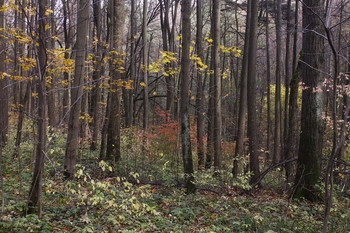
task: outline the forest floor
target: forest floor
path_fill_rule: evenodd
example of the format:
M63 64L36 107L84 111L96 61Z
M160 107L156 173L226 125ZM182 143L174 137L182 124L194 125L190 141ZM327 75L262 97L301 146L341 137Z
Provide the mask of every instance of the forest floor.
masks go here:
M244 195L234 191L221 195L208 191L199 190L196 194L186 195L181 188L156 185L133 184L125 179L116 177L112 178L94 178L78 169L78 175L75 181L62 181L62 179L46 179L43 194L40 219L36 214L23 215L25 204L25 192L20 197L18 187L14 180L5 175L6 193L7 200L0 218L0 232L219 232L301 232L321 232L323 210L323 203L314 204L304 201L290 201L286 195L270 190L262 190ZM338 197L334 204L330 219L329 232L350 232L350 199Z
M181 160L158 149L153 148L152 156L142 157L132 157L138 154L144 156L144 145L139 145L141 140L131 135L122 139L123 159L119 166L113 168L104 162L97 162L98 154L87 149L80 152L85 158L80 160L83 165L78 165L75 180L63 181L62 168L64 153L65 137L57 136L48 150L43 185L41 209L41 218L36 214L24 215L32 172L34 146L32 140L23 140L20 157L13 157L14 142L10 140L4 150L3 173L5 202L1 201L0 224L0 232L194 232L261 232L265 233L282 232L321 232L324 208L324 203L312 203L305 201L290 200L285 188L283 170L278 169L267 174L263 181L264 189L246 193L248 176L242 176L240 183L233 184L229 172L223 173L221 182L212 176L211 170L195 171L196 184L199 188L195 194L187 195L181 185ZM329 232L350 232L350 199L336 193L330 218ZM31 138L31 135L24 135L24 139ZM225 169L231 172L231 167Z

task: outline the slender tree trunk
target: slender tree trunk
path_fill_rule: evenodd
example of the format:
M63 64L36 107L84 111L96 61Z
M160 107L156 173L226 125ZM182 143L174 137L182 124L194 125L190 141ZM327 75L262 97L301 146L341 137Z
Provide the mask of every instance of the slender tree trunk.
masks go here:
M65 60L70 58L70 52L68 51L71 47L71 28L69 16L69 11L70 7L69 6L69 2L66 0L61 0L62 1L63 15L63 26L65 50L64 57ZM62 114L61 118L65 121L63 122L68 122L69 120L69 116L68 118L69 112L69 108L71 104L70 101L70 91L68 87L64 87L66 88L63 91L62 110ZM70 76L68 72L63 72L63 77L64 81L69 82L69 76Z
M281 64L280 62L282 57L281 54L281 46L282 42L281 33L282 26L281 25L282 21L282 17L281 15L282 13L281 0L276 0L276 22L275 20L276 26L276 77L275 75L276 80L275 103L275 118L274 139L275 137L274 143L273 164L277 164L280 161L281 157L281 142L282 144L281 135Z
M288 0L287 3L287 20L286 18L287 24L286 46L285 63L285 93L284 110L284 114L283 121L284 119L283 128L284 128L283 132L283 137L282 160L285 160L286 158L287 151L285 149L287 141L289 119L287 118L289 117L288 110L289 92L291 79L293 70L291 70L292 60L290 59L291 51L291 47L290 45L292 24L291 21L291 0Z
M204 168L204 112L204 90L203 77L202 73L197 66L197 87L196 104L197 138L197 144L198 164L198 168L200 169ZM196 14L197 20L196 45L197 53L198 57L204 62L203 43L203 33L202 29L203 25L202 4L202 0L197 0L197 5L196 9L197 15Z
M248 0L251 5L250 11L251 17L249 35L249 44L248 61L247 84L249 87L247 94L248 94L247 102L248 104L248 129L250 160L250 170L253 174L251 178L251 183L256 183L256 180L259 175L259 169L258 146L257 135L258 131L257 126L256 98L256 61L257 39L258 13L258 1Z
M297 68L298 53L297 49L298 35L298 29L299 7L299 3L297 0L295 7L295 15L294 19L295 23L293 37L293 55L292 59L293 63L293 74L292 79L290 83L289 108L288 119L289 123L288 124L288 128L286 132L285 151L285 159L287 160L296 157L298 149L298 131L299 127L298 118L298 93L300 78L301 78L300 69L301 64ZM287 183L292 183L293 177L293 163L287 163L285 167L286 169L286 173Z
M51 76L49 83L48 81L46 86L47 90L47 102L48 108L47 106L48 116L48 124L52 127L56 127L58 122L58 117L56 105L56 99L55 82L56 82L55 78L56 78L54 73L47 74ZM53 15L49 13L50 21L48 22L50 25L50 37L53 37L55 33L55 22L54 17L50 17ZM49 39L48 48L50 50L54 50L55 48L55 39L51 38ZM55 5L55 0L50 0L49 2L51 11L54 11Z
M185 178L185 182L187 193L194 193L195 189L193 173L193 165L191 145L190 128L189 103L190 70L191 65L190 56L191 32L191 0L182 0L182 36L183 34L182 43L181 66L180 76L181 78L181 88L180 92L181 98L180 106L181 126L181 131L182 151L184 168Z
M37 128L38 142L37 140L35 161L33 175L29 193L28 202L28 213L37 212L40 217L41 215L41 204L42 182L42 178L44 167L44 160L46 152L46 133L47 129L46 110L46 85L45 81L46 79L47 57L46 49L47 45L46 39L48 35L45 29L45 26L47 23L45 15L46 9L48 6L48 0L41 0L37 2L39 8L38 15L38 19L37 23L38 25L37 46L36 51L38 76L40 77L35 81L38 95L38 105Z
M147 71L148 63L148 56L147 27L147 22L148 18L147 16L148 6L148 2L149 1L145 0L143 2L143 28L142 32L143 42L143 67L144 65L143 74L144 85L143 88L143 108L144 112L143 117L143 128L146 129L148 128L149 114L149 108L148 87L148 69Z
M6 72L5 66L6 52L6 38L1 36L0 41L0 107L0 136L4 145L7 142L8 124L9 99L8 96L8 77L4 76L3 72ZM6 29L5 28L5 16L3 11L0 11L0 28ZM0 0L0 6L1 8L4 4L4 0ZM3 33L2 31L0 35Z
M5 38L1 37L0 42L0 104L1 108L0 109L0 187L1 193L2 209L2 213L4 212L5 200L4 180L3 177L3 155L2 151L7 139L8 125L8 91L7 84L8 80L4 77L3 72L5 72L5 68L6 50ZM0 28L5 30L5 16L3 11L0 11ZM2 8L4 4L4 0L0 0L0 8ZM3 36L1 32L0 36Z
M221 115L222 113L221 108L222 110L221 101L221 83L220 60L220 53L219 55L220 47L220 12L221 0L213 0L213 11L212 16L213 24L212 22L213 28L213 49L212 53L214 76L214 133L213 137L214 141L214 166L215 170L220 170L222 161L221 146L221 139L222 119Z
M265 27L266 39L265 37L266 43L266 68L267 88L267 145L266 143L267 156L266 161L270 162L271 158L272 153L273 154L271 146L271 72L270 51L270 46L269 35L270 37L269 28L269 15L268 0L266 0L265 2L266 18Z
M75 64L74 79L72 84L71 97L71 104L68 127L68 131L66 148L64 166L64 171L66 180L73 177L75 172L75 167L78 157L79 139L80 117L83 92L84 71L85 67L86 46L88 33L89 23L89 14L90 0L78 0L77 17L77 34L76 43L74 47L76 59L75 60Z
M131 11L130 24L131 38L130 42L131 46L130 50L130 80L136 80L136 60L135 47L136 39L135 41L136 31L137 21L135 9L135 0L131 0ZM128 95L129 95L128 99L129 101L127 113L127 124L125 124L129 127L133 124L134 120L134 115L133 111L134 107L134 90L128 90Z
M120 125L121 121L120 100L120 93L121 91L118 85L118 81L122 79L122 76L120 71L120 66L117 61L123 58L120 55L122 50L120 44L122 41L122 36L124 21L124 0L110 0L109 5L110 9L111 25L111 34L110 41L112 52L112 61L110 73L112 78L111 79L112 83L110 93L110 101L108 102L110 105L110 114L108 120L107 139L107 143L106 160L112 161L114 163L121 159L120 148Z
M100 86L102 82L101 82L100 78L102 73L102 67L101 65L103 57L101 45L102 43L102 39L101 32L102 34L101 26L102 28L101 21L101 0L93 0L93 12L94 32L97 42L94 46L94 54L95 52L94 61L94 66L92 74L93 82L94 80L93 87L91 94L91 101L92 109L91 114L93 118L93 128L92 139L90 149L96 151L98 138L100 130L101 119L101 96L102 94Z
M243 58L241 76L239 102L238 128L237 132L236 145L233 166L233 176L236 177L240 174L239 160L244 154L244 141L246 124L247 104L247 81L248 65L248 61L249 41L250 35L251 7L251 2L248 2L248 13L246 19L246 26L244 43Z

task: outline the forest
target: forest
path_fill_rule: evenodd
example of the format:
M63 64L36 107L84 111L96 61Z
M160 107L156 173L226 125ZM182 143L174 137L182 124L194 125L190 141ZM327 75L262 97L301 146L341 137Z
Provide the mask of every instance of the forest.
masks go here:
M346 0L0 0L0 232L266 232L350 232L350 227L350 110L350 1Z

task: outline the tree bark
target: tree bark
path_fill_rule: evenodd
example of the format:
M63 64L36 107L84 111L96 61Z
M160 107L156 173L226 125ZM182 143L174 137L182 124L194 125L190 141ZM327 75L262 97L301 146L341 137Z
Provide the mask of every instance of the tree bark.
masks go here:
M7 141L8 125L8 119L9 115L8 114L9 108L8 87L8 77L7 77L3 74L6 70L5 71L6 47L6 39L5 37L1 37L0 42L0 107L0 136L3 143L4 145ZM0 28L4 28L5 30L5 16L3 11L0 11ZM4 5L4 0L0 0L0 7ZM0 35L4 33L2 31Z
M181 68L180 74L181 80L181 87L180 91L181 99L180 105L181 127L181 131L182 151L184 168L185 178L185 182L187 193L194 193L195 189L193 173L193 165L191 145L190 129L189 104L189 98L190 72L191 63L190 58L191 31L191 0L182 0L182 36L183 34L182 43Z
M47 129L46 110L46 85L45 81L46 79L47 57L46 49L47 47L47 33L45 29L45 25L47 24L45 17L46 8L48 7L48 0L38 0L37 4L39 5L38 18L37 24L38 26L38 32L36 40L38 45L37 44L36 51L37 69L39 78L35 81L38 95L38 99L37 132L38 137L37 140L35 161L33 175L30 188L28 200L28 213L32 213L37 212L40 217L41 213L41 204L42 182L42 178L44 167L44 160L46 152L46 133Z
M250 36L251 8L251 2L248 2L248 13L246 19L246 24L244 44L243 56L241 76L239 102L238 128L237 132L235 152L233 166L233 177L237 177L240 173L239 161L242 156L244 156L244 141L246 124L247 104L247 84L248 62L249 40Z
M281 135L281 64L280 62L282 57L281 54L281 46L282 42L281 33L282 25L281 27L282 19L282 15L281 17L282 11L281 0L276 0L276 22L275 20L276 28L276 72L275 79L276 77L275 90L275 117L274 140L274 146L273 161L272 159L273 164L277 164L281 158L281 146L282 142Z
M111 34L110 41L112 53L112 59L110 67L111 81L110 98L111 98L109 102L110 106L110 112L108 120L107 139L107 143L106 160L111 161L113 164L121 159L120 148L120 125L121 121L120 100L120 94L121 90L117 82L122 79L120 69L120 65L117 61L121 59L121 48L122 36L124 20L124 0L110 0L109 4L110 10Z
M250 160L250 171L252 172L252 176L250 182L254 184L259 174L259 167L258 148L257 135L258 131L257 126L256 98L256 61L257 39L258 13L258 1L248 0L251 5L250 12L251 16L249 36L249 44L248 61L247 84L249 87L247 94L248 94L247 102L248 104L248 129Z
M73 178L75 171L75 166L78 158L79 140L80 117L83 92L83 86L85 64L86 48L89 24L89 14L90 0L78 0L77 17L77 32L76 43L74 47L75 55L75 64L74 79L72 84L71 97L71 107L69 116L68 131L64 165L64 175L66 179Z
M221 97L221 83L220 60L220 53L219 55L220 47L220 12L221 0L213 0L213 19L212 17L213 23L213 49L212 53L214 76L214 132L213 138L214 140L214 170L220 170L222 161L221 140L222 119L221 114L222 114Z
M204 112L204 91L203 76L201 71L197 68L197 83L196 106L196 112L197 134L197 146L198 164L198 168L200 169L204 168ZM197 0L197 5L196 9L197 15L196 14L197 19L196 38L196 44L197 54L201 61L204 61L203 44L203 31L202 29L203 25L202 4L202 0Z
M148 63L148 56L147 27L147 22L148 18L147 16L148 6L148 2L149 1L145 0L143 2L143 28L142 32L143 42L143 67L144 65L143 74L144 85L143 88L143 111L144 109L143 116L143 128L146 129L148 128L149 114L149 108L148 87L148 69L147 71Z
M305 33L303 34L301 58L303 63L301 67L302 80L304 85L302 96L301 129L299 150L297 170L295 182L296 188L295 193L295 197L303 197L311 201L315 201L319 199L316 185L320 177L320 160L322 155L324 122L322 117L323 105L323 94L321 94L323 78L320 71L323 67L324 57L324 40L320 35L323 31L322 23L319 17L323 18L323 4L323 0L305 0L303 6L303 26Z

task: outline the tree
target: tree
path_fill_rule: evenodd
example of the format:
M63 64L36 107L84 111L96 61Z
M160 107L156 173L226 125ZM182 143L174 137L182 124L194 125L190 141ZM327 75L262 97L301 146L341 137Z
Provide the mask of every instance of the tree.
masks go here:
M303 197L309 200L314 201L319 199L316 185L319 180L321 169L321 160L323 141L323 136L324 124L322 116L323 104L323 98L322 89L323 77L321 71L323 66L324 56L324 40L322 36L323 29L321 20L323 15L323 0L305 0L303 3L303 23L304 32L302 42L301 61L302 59L301 72L302 80L304 87L302 93L301 129L297 169L295 182L296 188L295 193L295 197Z
M248 96L247 100L248 106L248 135L249 141L250 163L250 170L253 174L251 178L251 183L255 183L257 178L259 175L259 164L257 143L257 123L256 100L256 61L257 39L258 13L258 1L250 0L248 2L248 14L251 14L249 36L248 59L247 84L249 88L247 92Z
M204 168L204 112L204 91L203 76L201 71L197 68L197 82L196 105L196 112L197 134L197 139L198 143L197 147L198 161L198 168L200 169ZM196 50L199 58L202 62L204 60L203 45L203 25L202 4L202 0L197 0L197 4L196 11L197 15L196 16L197 21L196 22Z
M74 48L75 56L75 60L74 79L72 84L71 97L71 104L72 104L69 115L68 131L64 165L64 171L66 179L73 177L75 172L75 166L77 161L79 144L79 137L80 119L81 105L83 93L83 86L85 63L86 51L86 47L89 25L89 14L90 0L78 0L77 21L77 25L76 42Z
M5 37L1 37L0 42L0 107L1 105L0 112L0 133L1 141L0 147L2 147L4 143L6 143L7 139L8 125L8 112L9 108L8 87L8 77L6 77L4 73L5 71L6 48L6 41ZM1 11L0 14L0 28L5 29L5 16L3 11ZM1 8L4 4L4 0L0 0L0 6Z
M181 69L180 73L181 81L180 97L181 97L180 107L181 125L181 130L182 152L184 168L185 178L185 182L187 193L194 193L195 189L193 173L193 165L191 145L190 128L189 103L190 70L191 65L190 58L191 31L191 0L182 0L182 41Z
M110 63L111 87L109 94L110 100L108 102L109 106L109 110L107 134L107 144L106 159L113 162L117 162L121 159L120 148L120 125L121 121L120 100L120 87L117 82L121 80L122 72L120 68L122 63L121 50L122 35L123 35L122 27L124 23L124 0L110 0L109 2L111 35L109 39L111 51L112 58Z
M276 36L276 77L275 75L276 80L275 103L275 122L274 139L275 137L274 143L273 164L277 164L281 158L281 145L282 141L281 136L281 80L281 64L280 62L282 58L281 53L282 51L281 46L282 42L281 33L282 25L281 27L282 21L282 5L281 0L276 0Z
M149 115L149 108L148 87L148 73L147 69L148 65L148 52L147 31L147 16L148 2L149 1L145 0L143 2L143 27L142 31L143 43L143 67L144 65L143 73L143 83L144 81L143 90L143 108L144 112L143 121L143 129L147 129L148 125Z
M233 166L233 176L236 177L239 175L240 171L238 162L240 157L244 156L244 141L246 124L247 104L247 84L248 62L249 41L250 35L250 23L251 19L250 6L250 2L248 2L248 13L246 17L246 23L244 43L243 58L242 66L240 87L239 92L239 99L240 99L239 103L238 124L235 152Z
M221 107L222 109L221 102L221 83L220 60L220 53L219 55L220 49L220 12L221 0L213 0L213 9L212 18L213 22L212 24L213 28L212 30L214 43L213 41L212 59L214 75L213 77L214 79L214 128L213 133L214 133L213 137L214 141L214 167L216 170L220 170L222 161L221 142L221 132L222 124L221 113L222 115Z
M38 103L37 128L38 140L36 146L36 152L34 168L33 175L30 188L28 200L28 213L38 212L39 217L41 214L41 203L42 183L42 179L44 168L44 162L46 151L46 134L47 130L46 109L46 79L47 57L47 31L45 27L47 23L45 15L46 10L48 6L48 0L38 0L38 12L37 18L38 32L34 40L37 44L35 49L37 66L37 73L39 78L35 82L37 88L38 96Z

